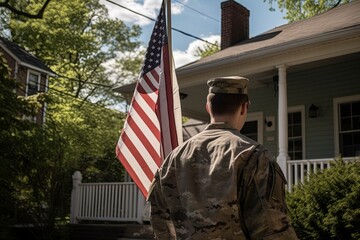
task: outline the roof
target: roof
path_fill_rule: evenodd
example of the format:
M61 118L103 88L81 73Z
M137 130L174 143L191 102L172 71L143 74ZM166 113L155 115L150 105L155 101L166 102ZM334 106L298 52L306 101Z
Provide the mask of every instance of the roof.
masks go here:
M15 59L19 64L39 71L44 72L52 76L55 76L55 73L46 65L40 60L22 48L18 45L4 38L0 37L0 46Z
M241 42L236 45L229 47L214 54L184 66L177 69L177 73L181 73L196 68L206 67L204 66L219 63L226 64L226 60L237 59L251 56L261 52L263 54L267 51L270 55L272 51L277 51L277 47L295 44L300 45L307 40L315 38L317 36L321 36L344 30L356 29L354 30L358 32L360 31L360 1L358 0L353 2L341 5L326 12L304 20L291 23L275 28L257 36ZM292 45L288 47L295 47Z

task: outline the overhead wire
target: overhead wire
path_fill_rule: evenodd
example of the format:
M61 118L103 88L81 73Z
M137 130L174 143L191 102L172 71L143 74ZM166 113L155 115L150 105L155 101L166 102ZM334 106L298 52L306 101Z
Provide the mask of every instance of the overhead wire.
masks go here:
M135 11L129 8L122 5L111 0L104 0L113 4L129 11L133 13L148 19L152 21L156 21L156 20L152 18L141 13ZM213 43L210 42L206 40L189 33L183 31L173 27L171 27L171 29L182 34L196 39L204 42L211 45L217 46L217 44Z
M198 13L199 13L199 14L204 16L215 21L220 23L221 22L217 19L204 13L199 11L199 10L193 8L177 0L173 0L176 2Z
M88 105L97 108L98 110L107 111L107 112L113 110L105 107L106 106L99 105L95 103L90 102L77 97L76 96L71 94L57 89L52 87L46 86L45 84L39 83L39 85L47 88L54 91L54 92L64 96L70 97L83 104L83 103L90 104ZM26 92L23 88L19 87L20 90L25 94L26 94ZM42 92L37 92L40 93L44 93Z

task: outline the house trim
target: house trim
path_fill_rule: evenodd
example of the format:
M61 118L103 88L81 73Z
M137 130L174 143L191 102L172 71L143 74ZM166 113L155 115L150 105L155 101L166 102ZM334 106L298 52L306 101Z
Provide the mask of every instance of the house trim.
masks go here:
M306 133L305 128L305 106L303 105L297 105L299 106L294 106L288 107L288 113L301 112L301 117L302 133L301 131L302 137L302 150L303 154L302 159L306 159L306 143L305 138L306 140L305 133Z
M47 71L41 68L35 66L31 64L26 63L22 61L8 49L7 48L5 45L0 42L0 46L15 60L16 64L29 68L30 68L36 71L48 74L50 76L54 77L56 76L53 72Z
M354 95L336 98L333 99L333 107L334 131L334 137L335 155L336 157L339 156L340 152L339 145L339 117L338 119L339 113L338 109L339 111L338 105L342 103L352 102L356 101L360 101L360 94L356 94L358 95Z
M34 71L30 69L27 70L26 85L26 89L25 96L29 96L28 93L29 80L30 74L33 74L38 76L37 92L38 91L40 91L41 79L41 73L36 71Z

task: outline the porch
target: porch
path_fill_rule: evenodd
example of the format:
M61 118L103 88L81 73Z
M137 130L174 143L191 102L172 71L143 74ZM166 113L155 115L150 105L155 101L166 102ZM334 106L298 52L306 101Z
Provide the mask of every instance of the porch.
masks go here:
M71 224L85 223L97 223L101 222L125 224L128 223L136 223L141 224L149 221L149 211L144 198L137 186L132 182L100 183L82 183L82 174L78 171L73 174L73 187L71 199L71 216L70 218ZM303 183L310 178L311 174L319 172L325 169L330 168L332 159L291 160L287 160L287 170L285 173L288 181L287 190L291 192L293 186ZM342 159L346 162L353 161L357 158L351 157ZM133 233L138 236L141 233Z

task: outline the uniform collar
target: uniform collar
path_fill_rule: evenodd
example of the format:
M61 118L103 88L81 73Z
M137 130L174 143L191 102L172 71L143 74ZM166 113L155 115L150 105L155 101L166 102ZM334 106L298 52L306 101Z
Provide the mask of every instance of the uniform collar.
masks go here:
M214 123L210 123L205 129L205 130L218 129L226 129L237 130L229 124L225 122L216 122Z

